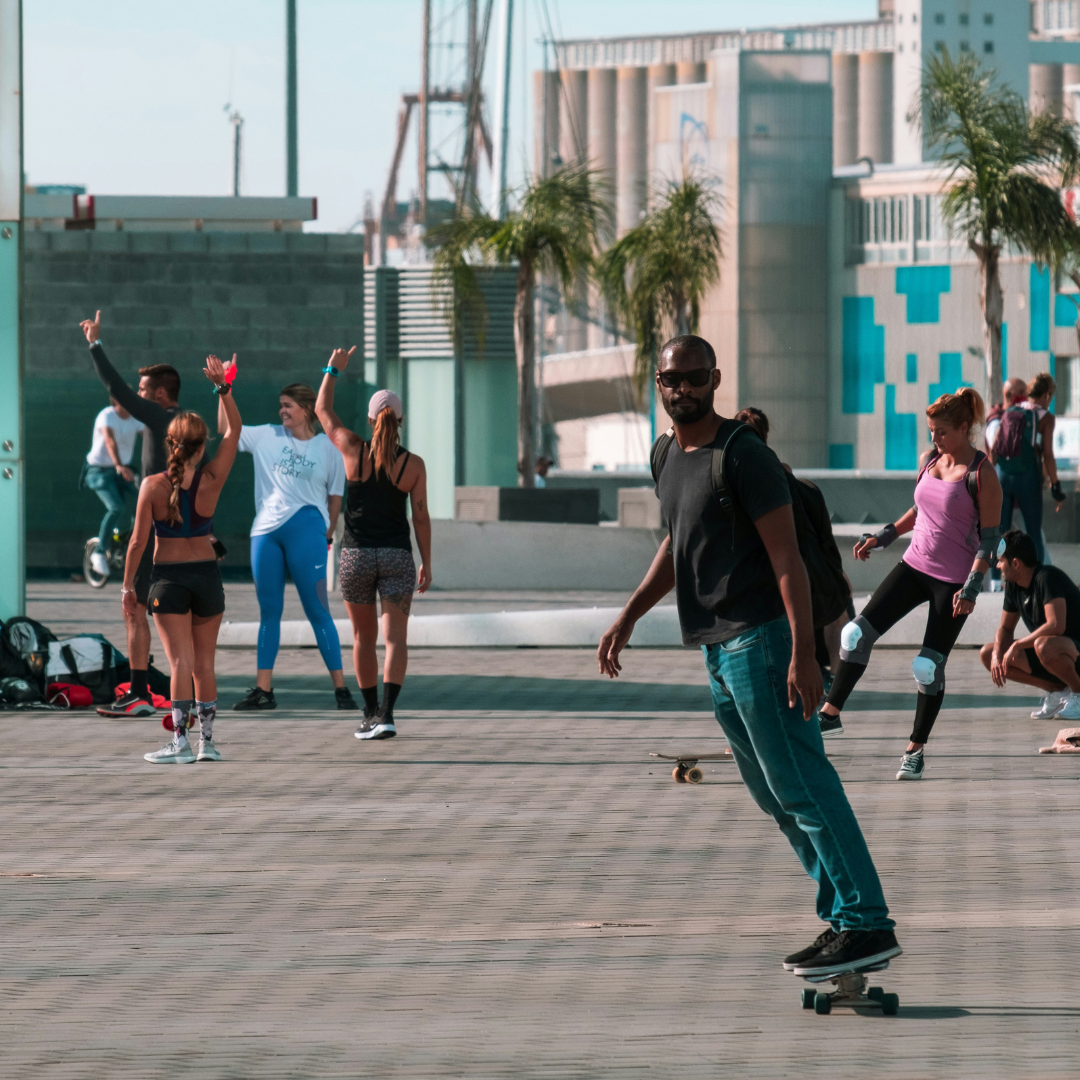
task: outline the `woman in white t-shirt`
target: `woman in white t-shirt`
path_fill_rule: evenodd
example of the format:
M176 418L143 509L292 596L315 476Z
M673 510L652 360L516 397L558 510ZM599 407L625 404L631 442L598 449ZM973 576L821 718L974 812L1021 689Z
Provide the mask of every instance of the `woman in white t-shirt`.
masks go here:
M340 510L346 475L341 456L325 434L315 432L315 392L306 384L290 384L279 395L281 425L242 426L238 450L251 453L254 459L256 516L251 529L251 563L260 609L256 685L233 708L239 711L276 709L271 677L279 646L286 568L296 586L305 613L315 633L317 644L332 679L338 709L358 708L343 679L340 640L328 605L327 586L328 549Z
M87 455L81 484L96 493L106 509L99 528L98 547L91 557L93 568L99 575L108 576L109 568L106 557L115 532L123 532L128 524L125 511L128 498L134 499L138 493L130 466L137 436L144 431L144 426L110 398L111 405L100 411L95 419L91 449Z

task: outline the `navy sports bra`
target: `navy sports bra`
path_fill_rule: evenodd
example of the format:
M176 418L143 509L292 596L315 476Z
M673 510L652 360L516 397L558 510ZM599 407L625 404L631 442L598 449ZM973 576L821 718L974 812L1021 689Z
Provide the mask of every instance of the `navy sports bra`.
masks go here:
M202 468L198 468L195 472L190 488L180 490L179 503L181 522L176 528L166 520L154 520L155 536L166 538L182 538L206 536L212 532L213 517L203 517L195 511L195 501L202 474ZM159 475L167 477L167 472Z

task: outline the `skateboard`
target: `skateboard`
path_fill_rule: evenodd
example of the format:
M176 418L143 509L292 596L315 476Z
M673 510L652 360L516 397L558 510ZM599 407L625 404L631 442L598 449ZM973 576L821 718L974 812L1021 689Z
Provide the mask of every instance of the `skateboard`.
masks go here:
M881 987L873 986L868 988L866 974L886 970L889 966L889 960L879 964L853 971L814 976L799 976L811 984L833 983L836 989L829 991L818 991L812 988L803 988L801 997L803 1009L813 1009L818 1015L828 1015L834 1007L865 1008L879 1008L884 1016L896 1015L899 1004L899 995L885 993Z
M697 784L702 782L704 775L703 771L696 766L698 762L704 760L715 760L728 761L732 760L731 752L728 750L722 753L716 754L670 755L650 752L650 756L657 758L676 762L672 775L675 782Z

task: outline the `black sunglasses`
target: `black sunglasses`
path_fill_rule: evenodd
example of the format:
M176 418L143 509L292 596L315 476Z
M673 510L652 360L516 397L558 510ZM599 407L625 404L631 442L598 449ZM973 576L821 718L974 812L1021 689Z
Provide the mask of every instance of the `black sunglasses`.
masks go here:
M676 389L684 380L692 387L702 387L711 381L713 369L707 368L700 368L687 371L670 370L658 372L658 378L661 385L669 389Z

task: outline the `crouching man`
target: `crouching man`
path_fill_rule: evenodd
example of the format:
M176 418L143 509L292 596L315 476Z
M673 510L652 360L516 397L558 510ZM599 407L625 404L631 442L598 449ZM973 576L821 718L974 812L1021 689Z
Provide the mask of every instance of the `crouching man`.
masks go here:
M1002 619L993 643L982 646L981 659L996 686L1004 687L1009 680L1036 687L1046 692L1042 705L1030 715L1034 719L1060 718L1080 721L1080 674L1077 669L1080 656L1080 590L1059 567L1039 564L1035 544L1031 537L1016 529L1005 532L1003 539L1005 546L997 564L1005 584ZM1013 636L1020 617L1030 633L1018 639Z

